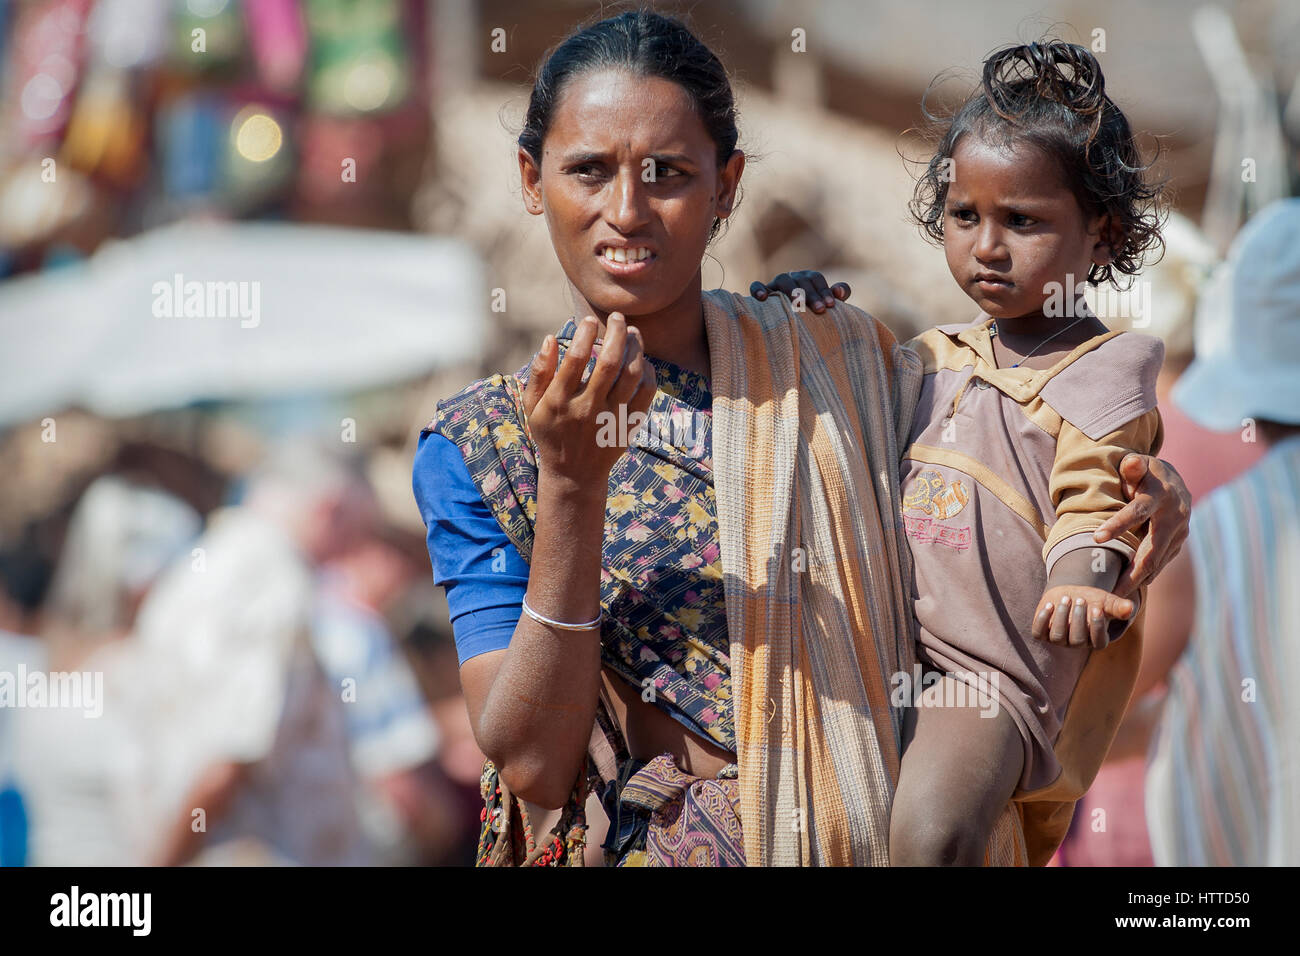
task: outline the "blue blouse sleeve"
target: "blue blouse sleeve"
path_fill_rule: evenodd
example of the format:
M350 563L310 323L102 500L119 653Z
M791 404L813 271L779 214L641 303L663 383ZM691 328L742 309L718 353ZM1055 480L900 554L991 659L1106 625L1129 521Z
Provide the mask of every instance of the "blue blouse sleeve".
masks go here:
M521 613L521 606L528 582L529 566L501 528L474 484L459 448L445 436L430 432L420 436L413 467L413 491L427 529L427 544L435 582L445 590L460 665L473 656L508 647Z

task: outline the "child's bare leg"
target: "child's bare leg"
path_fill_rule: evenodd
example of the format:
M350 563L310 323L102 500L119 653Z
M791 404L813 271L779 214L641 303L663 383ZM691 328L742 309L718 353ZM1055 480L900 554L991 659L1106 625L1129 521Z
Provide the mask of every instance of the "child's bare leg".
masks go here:
M991 715L972 702L968 693L968 707L909 707L905 720L900 780L892 812L890 834L890 865L934 866L939 865L982 865L987 840L998 817L1014 792L1023 768L1023 746L1017 726L1003 705ZM962 699L947 696L958 688L952 677L945 677L926 693L943 694L942 700Z

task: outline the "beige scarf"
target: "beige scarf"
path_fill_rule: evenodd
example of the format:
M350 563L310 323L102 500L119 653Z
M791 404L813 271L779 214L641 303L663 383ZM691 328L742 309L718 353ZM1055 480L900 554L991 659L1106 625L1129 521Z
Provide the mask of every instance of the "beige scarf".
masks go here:
M910 670L914 657L910 554L902 532L898 475L901 444L907 439L922 377L920 360L868 314L840 303L822 315L796 312L782 296L763 302L718 290L703 297L712 369L715 487L731 649L731 673L745 856L750 865L887 865L889 815L898 776L901 714L889 705L890 676ZM989 863L1024 862L1018 814L1008 807L990 845Z

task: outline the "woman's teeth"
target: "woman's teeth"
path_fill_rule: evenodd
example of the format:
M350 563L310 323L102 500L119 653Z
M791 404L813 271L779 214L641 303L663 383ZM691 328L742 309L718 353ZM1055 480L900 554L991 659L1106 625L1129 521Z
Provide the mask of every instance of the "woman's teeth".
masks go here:
M648 258L651 254L650 250L644 247L632 248L625 248L605 247L603 254L607 260L621 263L638 261Z

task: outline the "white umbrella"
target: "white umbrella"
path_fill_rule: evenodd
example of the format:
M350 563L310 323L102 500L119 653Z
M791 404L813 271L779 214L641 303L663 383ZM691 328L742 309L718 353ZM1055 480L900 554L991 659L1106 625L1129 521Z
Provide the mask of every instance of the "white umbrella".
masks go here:
M348 391L406 379L481 357L485 337L488 294L477 255L461 241L418 235L287 224L186 222L106 246L84 263L0 284L0 426L38 419L77 404L104 416L125 416L202 400L245 400L303 391Z

